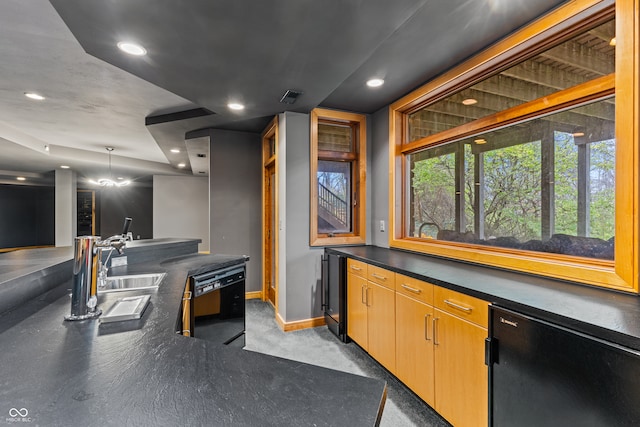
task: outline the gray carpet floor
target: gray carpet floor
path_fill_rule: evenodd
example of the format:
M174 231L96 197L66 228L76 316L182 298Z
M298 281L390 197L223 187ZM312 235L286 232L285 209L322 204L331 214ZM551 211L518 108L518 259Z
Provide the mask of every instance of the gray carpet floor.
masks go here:
M325 327L312 328L284 333L275 322L273 307L268 303L257 300L247 300L246 305L246 350L258 352L369 377L378 378L387 381L387 398L380 426L387 427L419 426L424 427L446 427L450 425L354 343L343 344Z

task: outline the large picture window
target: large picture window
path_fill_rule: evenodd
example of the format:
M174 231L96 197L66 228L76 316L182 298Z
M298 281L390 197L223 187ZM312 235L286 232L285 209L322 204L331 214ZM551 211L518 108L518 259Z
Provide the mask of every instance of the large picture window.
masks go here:
M638 49L637 2L577 0L561 7L393 104L390 111L391 225L390 246L623 290L638 292L638 226L635 214L638 210Z
M366 155L366 123L364 115L323 109L314 109L311 114L311 192L310 245L317 246L362 243L366 241L365 229Z

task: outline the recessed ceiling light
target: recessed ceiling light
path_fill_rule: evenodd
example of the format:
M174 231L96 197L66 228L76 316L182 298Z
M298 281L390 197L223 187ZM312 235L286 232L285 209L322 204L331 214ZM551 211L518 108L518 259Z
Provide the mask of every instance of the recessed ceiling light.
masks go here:
M141 56L146 55L147 52L145 48L138 44L130 42L120 42L116 44L120 50L131 55L137 56Z
M15 178L19 181L24 181L27 179L24 177L20 177L22 176Z
M242 110L246 107L242 104L238 103L229 103L228 106L230 109L238 111Z
M174 148L170 150L172 153L180 153L180 149Z
M379 78L375 78L368 80L366 83L366 85L373 88L374 87L379 87L383 85L384 84L384 80Z
M464 99L462 102L463 105L473 105L477 103L478 101L476 99L472 98L466 98L468 99Z
M44 100L45 98L45 97L36 93L32 92L25 92L24 95L29 98L33 100Z
M68 169L71 167L67 165L61 165L60 167L63 169Z
M184 163L179 163L177 166L180 168L183 168L187 165Z
M474 142L477 144L485 144L487 142L486 139L482 138L479 138L474 140Z

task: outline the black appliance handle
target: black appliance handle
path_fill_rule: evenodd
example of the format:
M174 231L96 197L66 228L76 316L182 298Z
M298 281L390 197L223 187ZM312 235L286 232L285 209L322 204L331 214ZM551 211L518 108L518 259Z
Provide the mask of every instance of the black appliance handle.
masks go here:
M124 236L129 232L130 224L131 226L132 218L130 217L125 217L122 234Z
M329 275L328 268L329 258L326 253L321 256L321 308L324 310L325 307L327 307L328 293L328 285Z

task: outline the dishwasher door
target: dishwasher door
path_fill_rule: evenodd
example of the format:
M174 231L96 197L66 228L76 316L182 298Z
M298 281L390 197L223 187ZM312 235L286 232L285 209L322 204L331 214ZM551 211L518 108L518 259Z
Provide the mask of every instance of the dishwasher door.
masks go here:
M490 424L496 427L556 426L561 427L577 426L586 427L640 426L640 352L598 339L534 318L508 310L491 306L490 311L490 332L488 357L490 376Z

